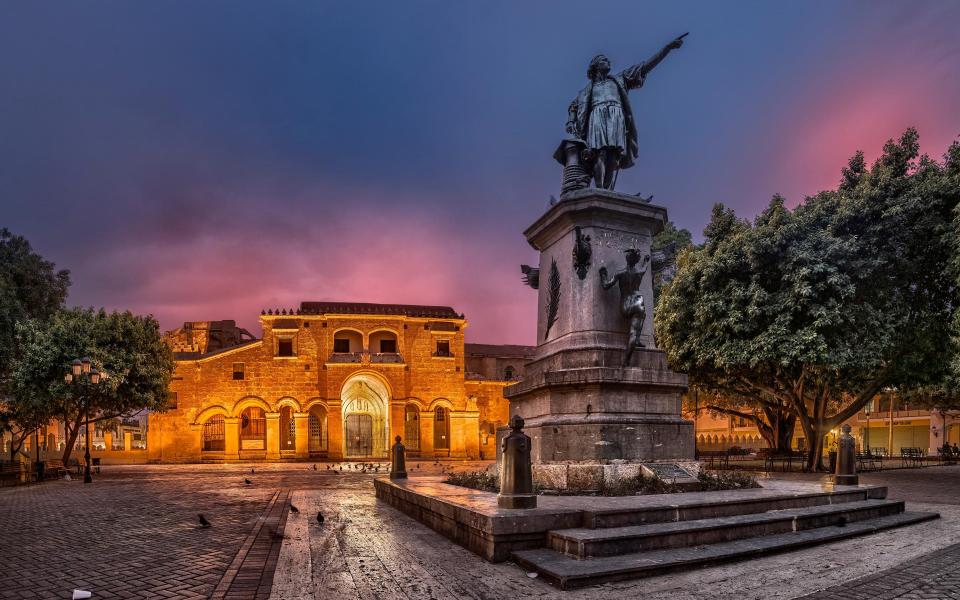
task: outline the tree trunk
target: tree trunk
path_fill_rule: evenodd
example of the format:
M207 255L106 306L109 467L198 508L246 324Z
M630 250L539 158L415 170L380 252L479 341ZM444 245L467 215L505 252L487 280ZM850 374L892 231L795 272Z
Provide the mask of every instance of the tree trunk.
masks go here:
M796 422L796 416L791 414L783 414L777 425L777 430L776 451L779 453L792 451L792 440Z
M823 445L825 435L820 427L814 427L812 431L812 436L810 440L810 446L808 450L807 461L805 467L805 471L810 472L826 472L827 470L822 461Z
M74 428L69 427L69 420L64 420L64 425L66 432L68 441L65 445L64 452L62 458L63 466L67 466L78 437L82 420L82 415L77 418Z

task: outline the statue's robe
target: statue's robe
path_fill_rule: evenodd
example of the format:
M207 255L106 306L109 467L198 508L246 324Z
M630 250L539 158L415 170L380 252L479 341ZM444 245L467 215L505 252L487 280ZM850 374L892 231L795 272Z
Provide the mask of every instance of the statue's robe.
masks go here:
M638 155L638 136L632 112L627 93L628 90L641 87L645 81L644 67L646 63L640 63L624 70L618 74L609 78L613 80L619 90L621 109L624 116L625 138L628 146L620 158L619 165L620 169L630 167L634 164L634 160ZM589 136L589 121L592 110L593 89L594 83L592 79L579 93L574 101L576 112L575 128L577 137L583 140L587 140Z

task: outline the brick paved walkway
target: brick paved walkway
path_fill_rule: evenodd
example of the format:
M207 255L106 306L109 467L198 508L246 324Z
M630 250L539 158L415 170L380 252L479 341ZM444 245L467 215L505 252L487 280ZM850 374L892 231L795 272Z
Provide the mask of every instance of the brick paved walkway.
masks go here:
M840 599L863 600L937 600L960 599L960 543L907 562L901 566L884 571L878 574L829 588L821 592L802 597L809 600L833 600Z
M340 476L302 464L257 465L252 475L249 465L171 465L110 467L91 485L65 481L0 489L0 598L68 598L73 588L92 590L95 600L103 598L264 598L270 588L282 540L274 534L310 525L321 544L311 544L311 561L323 576L316 578L315 598L493 598L518 597L580 599L642 596L651 600L795 598L816 591L814 598L957 598L957 576L950 572L960 561L960 466L868 475L870 482L891 485L891 495L912 501L920 509L941 511L942 520L866 538L740 563L562 593L509 564L490 564L373 498L372 475L346 472ZM299 516L286 512L290 497L304 497ZM215 525L209 529L197 529L196 513L203 512ZM324 511L328 524L319 528L312 520L317 509ZM437 467L422 464L422 473Z

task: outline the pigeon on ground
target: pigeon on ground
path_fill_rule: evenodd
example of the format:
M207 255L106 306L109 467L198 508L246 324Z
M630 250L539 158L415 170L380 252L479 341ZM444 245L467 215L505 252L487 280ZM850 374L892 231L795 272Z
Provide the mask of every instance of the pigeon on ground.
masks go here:
M318 469L316 464L313 465L313 469L314 471L318 470Z
M847 524L847 517L843 514L842 517L841 515L837 524L838 527L845 527Z
M245 478L244 480L245 484L250 485L252 484L252 481L248 479Z
M321 526L324 522L324 517L322 513L323 512L318 512L316 518L317 521Z
M198 520L200 529L201 528L210 528L212 525L205 517L203 514L198 514Z
M251 474L254 474L255 472L255 471L254 467L251 467Z
M299 509L294 505L290 504L289 510L293 513L299 513Z
M331 468L331 467L328 463L326 466L326 470L330 470Z

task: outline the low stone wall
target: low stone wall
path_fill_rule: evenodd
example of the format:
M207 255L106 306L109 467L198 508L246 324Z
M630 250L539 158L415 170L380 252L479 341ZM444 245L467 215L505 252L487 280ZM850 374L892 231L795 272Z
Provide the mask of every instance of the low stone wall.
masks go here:
M504 510L489 507L489 496L496 505L496 495L441 483L440 478L416 478L403 481L392 481L386 478L379 478L374 481L377 498L491 562L501 562L508 559L512 551L545 547L546 533L549 529L579 527L582 523L582 514L580 510L558 509ZM446 499L451 496L457 497L458 503ZM470 503L471 497L481 501Z

